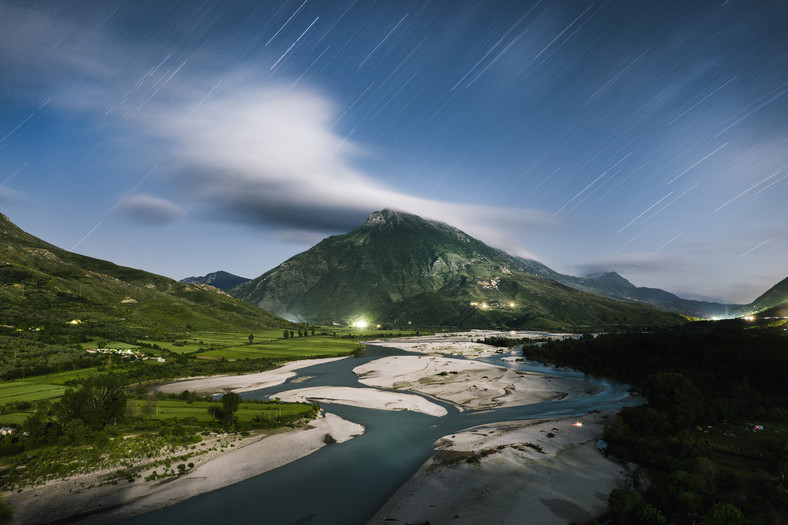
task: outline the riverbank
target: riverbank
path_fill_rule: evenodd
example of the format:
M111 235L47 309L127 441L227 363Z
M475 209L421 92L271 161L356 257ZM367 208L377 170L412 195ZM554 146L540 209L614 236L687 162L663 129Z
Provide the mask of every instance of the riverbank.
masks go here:
M373 341L367 342L370 344L401 349L409 352L445 356L461 356L475 359L492 356L504 352L501 348L481 343L481 339L494 337L516 339L561 339L569 337L576 337L576 334L566 333L554 333L527 331L470 330L461 332L441 333L429 335L406 337Z
M614 412L590 414L579 418L497 423L473 428L437 440L434 454L409 481L405 483L369 521L370 525L417 523L443 523L470 524L483 523L516 524L525 522L546 525L589 522L606 512L608 495L611 490L624 487L626 472L624 467L604 457L594 446L601 437L605 420L612 416Z
M518 371L475 360L451 358L432 355L428 356L396 356L380 358L353 369L362 384L373 387L416 392L451 403L461 410L475 410L532 404L549 400L575 398L596 393L600 388L585 381L566 378L549 377L542 374Z
M297 375L296 370L320 364L346 359L346 357L307 359L289 362L275 369L254 373L235 375L226 375L208 376L179 380L156 386L153 390L165 393L179 393L187 390L201 394L216 394L228 392L241 393L280 385Z
M274 396L286 402L310 402L338 404L381 410L408 410L422 413L437 417L444 416L448 413L446 409L417 395L391 392L370 388L332 387L323 386L285 391Z
M237 483L269 471L306 456L331 443L341 443L363 433L364 427L327 412L298 429L269 433L255 433L248 437L222 434L208 439L197 445L196 449L206 452L188 458L194 466L179 477L144 481L152 472L163 470L160 466L145 468L146 464L153 464L150 460L133 466L142 468L141 477L130 482L124 479L114 483L107 480L117 469L80 475L25 488L18 492L5 494L5 498L14 510L14 524L43 523L69 518L69 523L80 517L80 523L106 523L157 510L197 495ZM169 451L167 455L174 456L188 452L189 448L185 446L182 451Z
M106 523L157 510L199 494L211 491L248 479L306 456L327 444L344 441L363 432L363 427L329 414L299 429L245 437L225 435L207 439L196 447L198 453L187 459L177 459L188 449L162 451L162 457L156 465L129 465L139 475L130 482L117 476L118 469L79 476L24 489L5 496L16 512L15 523L47 522L77 516L83 523ZM393 411L402 410L421 412L437 417L446 415L445 408L416 393L453 404L459 410L484 410L594 394L598 388L584 381L511 370L492 363L446 356L501 356L505 351L469 340L446 341L442 335L439 341L418 342L412 339L401 344L420 345L421 354L380 357L354 368L360 383L358 387L321 386L287 391L275 395L283 400L305 399ZM177 393L186 390L202 393L244 392L309 379L297 370L336 359L291 362L275 370L252 374L193 378L156 387L159 391ZM478 454L479 464L484 464L489 456L528 453L534 450L516 443L530 442L513 430L530 428L530 423L507 423L490 424L483 433L486 438L499 434L512 442L495 453L486 451L492 444L471 445L456 436L466 436L466 431L453 435L439 445L438 460L441 465L449 458ZM474 472L456 471L452 478L459 487L469 485ZM162 482L163 472L146 481L156 469L162 470L162 459L172 458L171 469ZM496 470L479 478L494 480L507 475L504 471ZM475 332L471 335L451 336L455 339L488 336ZM177 462L194 464L177 473ZM397 340L377 343L384 346L399 346ZM562 458L564 471L572 468ZM432 347L439 355L426 355ZM506 505L493 499L489 505ZM480 431L474 428L469 437Z

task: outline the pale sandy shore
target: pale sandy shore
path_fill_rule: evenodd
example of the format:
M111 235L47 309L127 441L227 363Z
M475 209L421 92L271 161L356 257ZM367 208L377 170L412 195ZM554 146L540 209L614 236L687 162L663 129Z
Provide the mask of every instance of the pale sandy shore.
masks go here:
M333 403L368 408L386 410L406 410L419 412L438 417L447 415L446 409L417 395L389 392L372 388L334 387L324 386L286 391L272 396L286 402L318 402Z
M234 375L225 375L209 376L180 380L157 386L155 390L167 393L178 393L187 390L203 394L230 392L244 392L281 385L287 380L296 376L296 370L319 364L335 361L346 357L310 359L290 362L275 369L257 373Z
M595 413L578 418L501 423L474 428L437 440L435 453L406 484L401 487L369 522L373 525L415 523L450 524L517 524L564 525L568 523L584 523L602 515L606 511L608 494L613 488L623 488L627 472L624 467L605 458L594 446L602 434L604 422L613 413Z
M310 454L332 442L341 443L363 433L363 427L332 414L324 414L300 429L266 435L257 435L246 438L223 436L203 444L217 450L189 459L196 465L186 474L167 481L144 481L144 477L161 467L144 470L142 478L133 482L121 481L117 484L101 484L104 472L73 476L66 480L54 481L4 495L14 510L14 524L44 523L82 514L81 523L106 523L157 510L197 495L231 485L279 467Z
M401 349L409 352L436 355L462 356L476 358L487 357L503 352L500 348L478 342L487 337L522 338L528 338L532 339L541 338L563 339L575 335L570 333L551 333L527 331L511 331L473 330L461 332L443 333L433 335L406 337L373 341L367 342L371 344Z
M359 377L359 382L372 387L412 391L452 403L460 409L487 409L505 406L517 406L542 402L547 400L578 397L598 392L599 387L584 381L566 378L549 377L542 374L519 372L480 361L432 356L393 356L378 359L352 369Z

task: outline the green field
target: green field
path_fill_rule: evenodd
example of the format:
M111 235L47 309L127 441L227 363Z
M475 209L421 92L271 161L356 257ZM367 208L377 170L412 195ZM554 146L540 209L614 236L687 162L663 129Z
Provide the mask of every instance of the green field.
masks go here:
M192 354L204 358L218 359L223 358L230 360L267 358L272 359L293 360L311 357L333 356L339 354L350 354L358 343L352 337L370 335L349 329L337 329L317 328L314 336L299 337L296 330L293 338L284 339L282 330L267 330L248 333L226 332L193 332L177 338L173 341L145 340L146 344L155 345L172 352L182 354ZM156 353L148 348L141 348L141 352ZM253 343L249 345L249 335L253 336ZM332 335L318 335L322 333ZM336 333L337 337L332 336Z
M208 331L184 333L171 340L146 340L140 341L144 346L123 342L93 339L80 344L85 349L101 346L117 349L131 348L149 355L165 355L169 364L174 358L168 351L200 359L204 364L206 360L240 361L254 359L265 359L284 361L351 354L357 347L359 340L369 340L377 335L346 328L315 327L315 336L298 336L298 331L294 330L295 337L284 339L283 330L275 329L251 332L253 343L249 344L249 333ZM0 382L0 405L24 402L57 401L69 387L66 383L97 375L103 367L116 363L115 356L100 359L101 368L94 367L9 380ZM208 420L207 408L203 407L196 411L192 406L183 407L184 413L180 415L166 415L174 404L158 406L162 417L195 417L199 420ZM0 415L0 424L20 423L34 410L11 405L5 408L11 413ZM164 366L154 360L140 362L140 366ZM136 405L136 401L130 400L130 405L136 413L142 409ZM260 411L259 406L248 410L242 407L241 420L245 420L244 410ZM157 345L161 350L151 347Z
M154 344L169 351L182 354L188 354L212 348L220 348L243 344L248 342L248 334L243 333L223 332L194 332L185 334L172 341L146 340L145 343ZM277 331L253 332L255 339L269 339L282 336L282 332L278 330Z
M61 397L69 387L64 384L68 381L88 377L97 373L94 369L81 369L81 370L62 372L36 376L28 378L0 382L0 405L25 402L29 403L41 401L53 401ZM0 424L4 425L13 424L21 424L33 411L32 405L28 412L13 412L6 414L0 414Z
M340 354L348 354L353 351L357 343L350 339L338 339L322 336L300 338L242 345L207 351L199 353L199 357L210 357L232 359L256 359L261 358L293 360L310 357L325 357Z
M3 426L8 425L21 425L30 416L30 412L14 412L12 413L0 415L0 422Z
M129 399L127 406L127 415L133 417L146 417L150 419L186 419L193 418L201 423L216 420L208 408L221 408L221 402L196 401L191 402L169 399L157 399L147 400ZM272 420L293 415L302 415L308 413L310 409L309 405L290 403L252 403L242 402L235 414L240 422L252 421L259 416Z
M29 402L59 398L68 387L64 384L70 380L78 380L96 374L95 369L80 369L82 370L69 371L35 376L28 378L0 382L0 404L25 401Z

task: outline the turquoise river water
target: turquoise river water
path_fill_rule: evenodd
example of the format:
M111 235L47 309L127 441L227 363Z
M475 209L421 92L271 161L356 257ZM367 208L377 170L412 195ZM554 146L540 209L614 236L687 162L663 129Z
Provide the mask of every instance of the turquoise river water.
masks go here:
M440 418L407 411L385 411L321 403L324 410L365 426L365 433L341 444L331 444L304 458L249 480L212 492L200 495L159 511L125 520L125 525L151 525L164 523L200 525L259 524L351 525L365 523L387 500L432 455L434 442L441 437L477 425L496 422L564 416L579 416L595 410L605 410L640 403L631 396L626 385L587 376L575 371L545 367L536 363L504 361L498 355L480 360L514 369L585 380L603 387L599 393L575 399L550 401L531 405L474 412L460 412L451 405L438 402L450 412ZM315 365L298 371L300 377L310 377L306 381L281 385L244 394L247 398L263 398L285 390L325 385L338 386L360 386L352 369L368 361L390 355L410 355L402 350L369 345L364 356Z

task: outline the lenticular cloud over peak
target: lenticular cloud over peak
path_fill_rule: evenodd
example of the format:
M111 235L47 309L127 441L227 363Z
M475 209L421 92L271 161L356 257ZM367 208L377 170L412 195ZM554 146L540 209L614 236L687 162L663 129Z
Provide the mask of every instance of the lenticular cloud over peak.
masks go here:
M221 214L312 232L346 231L361 224L371 210L397 208L454 224L495 244L503 243L510 228L553 227L557 221L545 214L523 210L511 214L509 210L470 204L442 202L409 195L376 180L375 176L356 167L354 163L366 155L365 148L334 132L332 126L338 116L333 101L313 90L296 89L239 81L234 84L225 79L219 88L207 94L193 90L177 104L150 104L139 122L142 132L163 141L173 184L191 198Z

